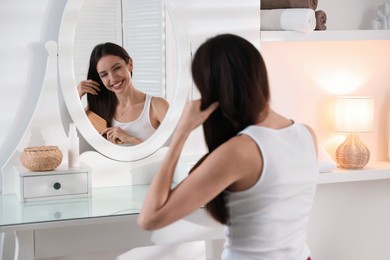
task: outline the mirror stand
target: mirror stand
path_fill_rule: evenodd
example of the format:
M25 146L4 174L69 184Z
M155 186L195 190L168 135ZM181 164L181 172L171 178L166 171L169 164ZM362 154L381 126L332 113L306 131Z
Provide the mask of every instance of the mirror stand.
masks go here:
M80 161L92 167L93 168L92 181L91 183L93 188L126 186L131 185L141 185L150 184L154 175L157 171L160 164L168 149L168 147L161 148L151 155L139 161L125 162L113 160L104 156L96 151L89 151L85 152L80 155Z
M22 151L25 147L33 146L54 145L59 147L63 155L62 163L67 162L67 136L62 125L59 98L57 72L58 58L57 43L53 41L48 41L45 46L47 51L46 69L44 73L43 83L39 79L31 82L31 86L27 92L25 100L27 103L23 108L22 112L18 118L21 121L25 122L26 127L23 129L16 129L15 132L20 132L20 134L15 133L14 138L18 138L18 143L11 155L2 168L2 181L3 179L2 190L3 194L15 194L15 186L16 172L14 167L21 164L19 158ZM38 67L44 63L44 58L39 55L33 55L30 61L33 67ZM34 84L42 84L42 88L35 87ZM38 95L35 104L33 95ZM29 93L36 90L39 93ZM30 51L37 52L37 48ZM37 71L32 70L33 74Z

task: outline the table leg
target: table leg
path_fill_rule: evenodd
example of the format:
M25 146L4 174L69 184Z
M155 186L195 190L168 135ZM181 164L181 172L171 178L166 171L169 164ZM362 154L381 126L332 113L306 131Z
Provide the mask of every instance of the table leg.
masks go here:
M14 233L0 233L0 259L12 259L14 256L14 250L15 238L13 234Z
M217 260L221 259L221 255L223 250L224 244L224 239L219 239L217 240L206 240L205 242L205 246L206 260Z
M3 259L4 257L5 251L4 247L5 248L4 244L5 242L5 235L4 233L0 233L0 259Z
M33 231L31 230L29 231L16 231L14 232L15 238L15 255L14 260L33 260L35 259L34 246L34 240Z

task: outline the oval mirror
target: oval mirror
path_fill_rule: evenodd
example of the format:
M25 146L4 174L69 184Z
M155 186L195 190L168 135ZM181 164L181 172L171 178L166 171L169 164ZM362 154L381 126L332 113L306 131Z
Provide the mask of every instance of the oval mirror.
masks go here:
M111 143L104 138L97 132L88 118L84 110L85 105L80 100L76 87L80 79L76 74L75 69L78 65L77 54L75 48L75 42L81 40L76 38L78 22L82 19L89 19L81 14L82 8L87 8L85 5L89 2L97 2L89 0L68 0L63 15L60 29L58 46L59 50L59 74L61 86L67 108L72 119L79 131L88 143L98 152L109 158L120 161L135 161L149 156L167 143L177 124L187 99L188 93L191 86L191 82L184 83L184 79L189 79L190 46L187 34L183 25L184 23L180 17L178 8L172 8L169 1L155 0L162 5L164 21L162 35L161 37L165 42L163 53L166 67L161 69L163 77L161 80L162 84L171 85L171 91L164 91L169 88L160 88L163 97L167 99L170 105L163 121L154 134L146 140L140 144L132 146L124 146ZM122 2L131 2L128 0L107 0L98 2L114 2L119 5L120 10L111 13L119 16L124 12ZM93 47L97 44L102 42L111 41L102 39L91 47L86 56L88 59ZM135 3L144 3L144 0L130 0ZM94 29L103 32L102 24ZM136 71L137 60L133 57ZM136 21L139 23L143 21L142 17ZM81 35L90 33L88 31L84 31ZM167 32L171 33L172 37L167 36ZM142 24L137 24L137 26L142 28ZM127 36L121 36L123 40ZM121 40L119 36L117 43ZM131 50L128 50L131 56ZM85 56L85 52L81 54ZM188 68L183 70L180 68ZM162 15L158 13L155 15Z

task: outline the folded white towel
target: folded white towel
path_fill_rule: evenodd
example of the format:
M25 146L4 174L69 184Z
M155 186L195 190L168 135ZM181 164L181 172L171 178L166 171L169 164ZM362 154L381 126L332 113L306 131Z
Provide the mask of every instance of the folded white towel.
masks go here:
M287 31L310 32L315 30L316 24L315 10L307 8L289 8L287 9L281 9L261 10L261 30L268 31Z

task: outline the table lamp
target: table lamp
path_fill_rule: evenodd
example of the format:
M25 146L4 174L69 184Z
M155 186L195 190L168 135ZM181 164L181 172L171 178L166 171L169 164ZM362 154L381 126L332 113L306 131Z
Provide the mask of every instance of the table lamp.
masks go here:
M349 169L362 169L368 162L370 157L370 153L367 147L360 141L358 133L372 131L373 125L373 112L374 108L373 103L373 98L365 96L338 96L335 101L335 125L336 131L348 133L346 140L336 149L336 160L339 166L339 167Z

